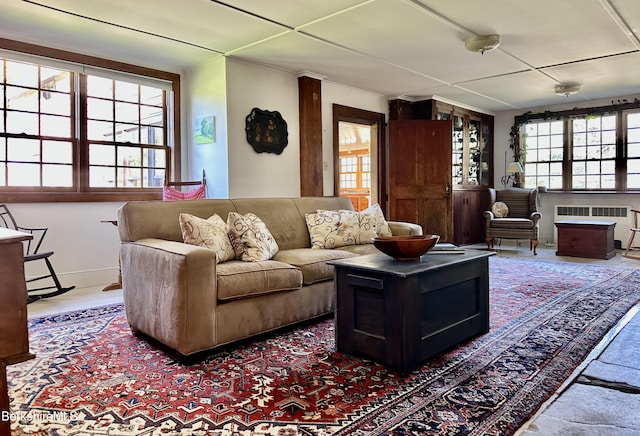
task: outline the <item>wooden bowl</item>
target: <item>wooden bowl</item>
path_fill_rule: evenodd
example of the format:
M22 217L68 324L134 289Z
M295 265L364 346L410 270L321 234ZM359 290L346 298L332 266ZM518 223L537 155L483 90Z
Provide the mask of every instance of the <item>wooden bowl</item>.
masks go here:
M373 238L373 244L377 249L399 261L417 260L434 246L439 241L440 235L420 235L418 236L399 236L379 237Z

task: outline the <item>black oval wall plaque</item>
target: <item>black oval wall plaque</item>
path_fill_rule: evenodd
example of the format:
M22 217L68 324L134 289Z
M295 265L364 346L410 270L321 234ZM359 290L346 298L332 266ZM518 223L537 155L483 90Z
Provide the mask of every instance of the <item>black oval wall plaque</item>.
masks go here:
M254 108L246 118L246 136L249 143L257 153L265 152L270 153L281 154L288 143L287 123L278 111L270 111Z

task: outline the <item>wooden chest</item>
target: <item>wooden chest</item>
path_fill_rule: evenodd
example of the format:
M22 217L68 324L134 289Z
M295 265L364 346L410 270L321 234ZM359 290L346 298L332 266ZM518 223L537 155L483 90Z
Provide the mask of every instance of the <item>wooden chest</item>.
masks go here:
M564 220L555 222L558 236L558 241L556 255L561 256L568 256L601 259L610 259L616 256L614 241L614 230L616 223L608 221L568 220Z

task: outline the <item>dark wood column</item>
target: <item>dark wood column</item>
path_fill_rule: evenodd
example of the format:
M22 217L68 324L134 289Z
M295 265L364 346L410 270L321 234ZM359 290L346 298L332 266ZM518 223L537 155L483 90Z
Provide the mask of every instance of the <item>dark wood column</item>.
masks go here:
M306 76L300 76L298 80L299 94L299 120L300 142L300 176L301 196L323 196L323 168L322 139L321 80Z

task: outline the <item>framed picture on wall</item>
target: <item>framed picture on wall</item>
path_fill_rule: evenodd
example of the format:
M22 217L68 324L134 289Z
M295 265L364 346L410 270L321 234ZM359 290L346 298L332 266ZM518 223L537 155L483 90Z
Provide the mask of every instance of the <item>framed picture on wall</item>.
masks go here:
M205 116L203 117L199 117L195 119L194 136L194 144L206 144L215 142L215 116Z

